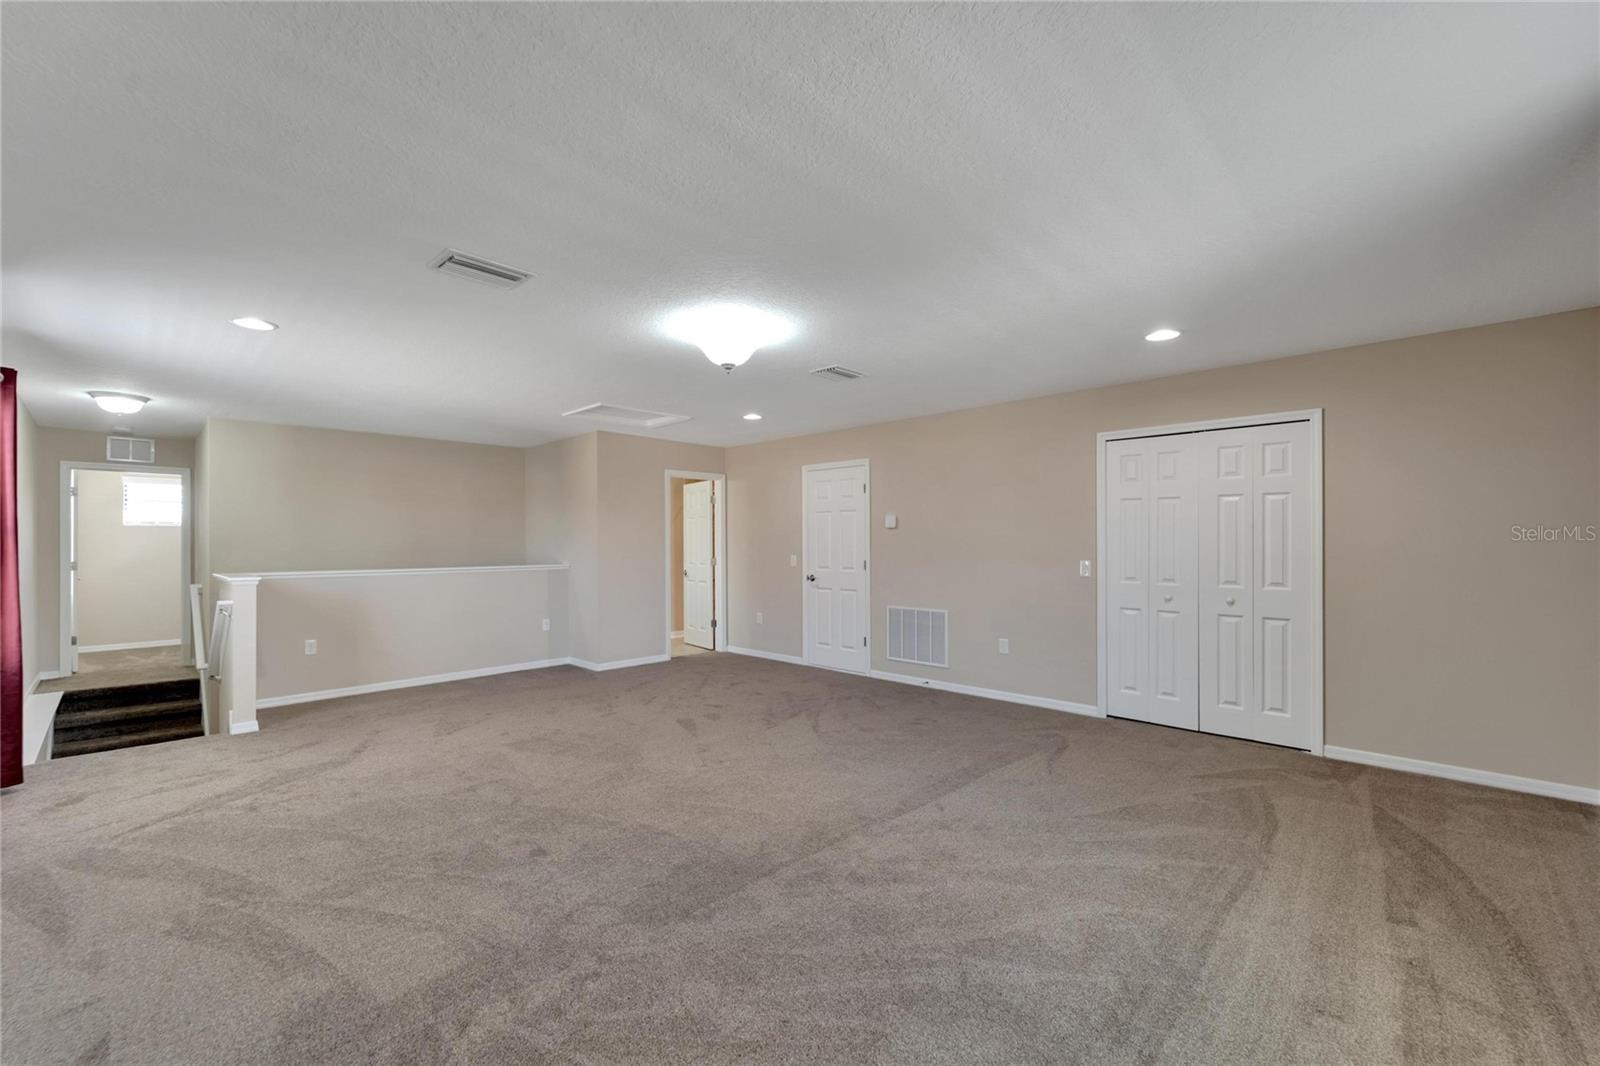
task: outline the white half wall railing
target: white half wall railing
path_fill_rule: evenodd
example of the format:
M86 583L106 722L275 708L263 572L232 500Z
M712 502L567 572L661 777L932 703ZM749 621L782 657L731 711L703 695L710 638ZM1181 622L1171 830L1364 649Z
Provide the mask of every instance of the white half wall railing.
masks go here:
M225 663L218 694L218 730L235 735L258 730L258 709L568 663L568 564L529 564L498 566L215 574L218 599L233 602L224 644L207 655L214 675L219 657Z

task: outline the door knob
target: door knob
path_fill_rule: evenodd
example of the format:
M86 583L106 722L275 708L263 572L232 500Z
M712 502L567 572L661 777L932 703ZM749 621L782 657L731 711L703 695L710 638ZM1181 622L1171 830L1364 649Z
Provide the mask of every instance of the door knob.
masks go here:
M683 571L683 576L687 577L688 575L688 571L686 567Z
M1235 603L1235 598L1231 596L1225 598L1225 604L1232 607Z
M1164 602L1172 603L1173 597L1171 593L1164 595Z
M816 580L814 574L808 574L806 578L807 582L813 582Z

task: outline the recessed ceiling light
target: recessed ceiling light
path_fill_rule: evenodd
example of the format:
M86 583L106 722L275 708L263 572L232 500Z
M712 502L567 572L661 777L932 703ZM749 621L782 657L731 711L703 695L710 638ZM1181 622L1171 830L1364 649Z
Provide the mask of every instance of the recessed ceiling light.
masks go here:
M763 416L758 413L752 412L744 414L742 419L749 421L757 421L761 420Z
M795 323L781 315L746 305L734 303L709 303L675 311L665 317L660 326L663 333L671 338L699 347L710 361L728 371L747 362L755 350L790 339L798 332Z
M231 320L232 324L252 331L273 331L279 328L277 324L255 316L247 316Z
M1180 331L1169 328L1160 328L1146 335L1145 340L1152 342L1160 342L1172 340L1177 338L1181 335Z
M91 390L88 394L102 410L116 414L133 414L139 412L149 401L148 397L129 393Z

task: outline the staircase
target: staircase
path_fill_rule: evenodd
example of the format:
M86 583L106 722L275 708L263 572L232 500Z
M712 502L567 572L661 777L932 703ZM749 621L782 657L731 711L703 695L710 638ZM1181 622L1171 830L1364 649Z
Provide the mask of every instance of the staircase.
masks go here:
M51 759L202 736L204 732L198 678L184 679L65 692L55 714Z

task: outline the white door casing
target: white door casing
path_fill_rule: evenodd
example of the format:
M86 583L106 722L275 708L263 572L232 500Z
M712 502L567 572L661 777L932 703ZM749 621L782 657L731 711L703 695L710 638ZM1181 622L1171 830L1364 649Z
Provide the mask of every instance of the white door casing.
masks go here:
M1106 714L1322 752L1322 618L1321 411L1282 414L1100 434L1100 706Z
M811 664L860 673L870 671L869 627L870 613L868 580L870 519L868 463L864 460L802 467L803 515L803 615L804 660Z
M68 601L66 605L69 641L67 650L68 658L62 667L62 672L70 676L79 671L79 596L81 576L78 555L78 517L79 513L78 486L78 471L74 468L68 472L69 487L66 503L68 514L66 533L68 548L68 554L66 562L68 574Z
M714 572L713 537L714 481L700 481L683 484L683 575L684 643L715 651L713 576Z

